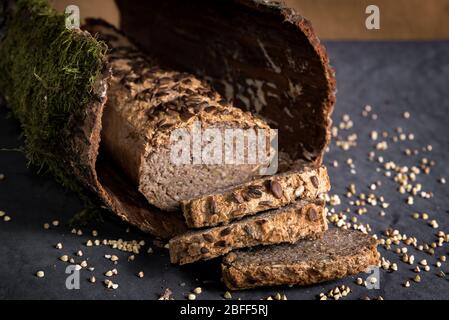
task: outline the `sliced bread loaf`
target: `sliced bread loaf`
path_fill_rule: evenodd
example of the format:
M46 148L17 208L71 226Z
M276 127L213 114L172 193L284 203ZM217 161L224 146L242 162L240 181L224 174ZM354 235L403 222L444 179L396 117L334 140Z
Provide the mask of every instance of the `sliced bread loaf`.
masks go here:
M227 287L233 290L244 289L262 286L285 285L308 285L344 277L362 272L371 266L377 266L379 262L379 255L377 251L377 241L372 237L357 231L334 228L327 231L321 239L300 241L292 245L280 245L258 248L251 250L232 252L223 259L222 266L223 279Z
M89 26L89 31L108 43L110 50L109 57L112 74L103 118L102 145L107 152L130 178L150 203L164 210L171 211L178 209L181 200L192 198L219 188L224 188L247 181L258 175L260 164L255 164L245 161L241 164L209 163L204 161L204 150L215 145L203 137L196 145L193 141L193 133L206 129L215 129L222 133L227 129L270 129L267 124L250 113L234 107L226 102L204 82L189 74L159 68L136 48L129 40L108 24L97 23ZM188 141L183 141L185 162L176 162L181 158L173 146L178 142L171 133L178 129L182 129L182 133L187 134ZM193 150L197 150L200 158L193 156ZM247 154L247 149L236 151Z
M303 161L301 165L297 165L295 169L281 174L258 179L218 192L182 202L182 208L187 225L192 228L197 228L217 225L222 223L226 224L235 219L270 209L277 208L290 204L300 199L315 199L320 194L330 191L330 182L325 166L317 167Z
M299 201L280 209L269 211L256 216L248 217L228 225L195 231L191 231L179 236L172 238L169 243L170 255L171 262L177 264L183 264L190 263L200 260L207 260L227 253L235 249L260 245L265 245L283 243L294 243L300 239L311 238L318 238L327 228L327 222L324 209L324 202L316 200L315 202Z

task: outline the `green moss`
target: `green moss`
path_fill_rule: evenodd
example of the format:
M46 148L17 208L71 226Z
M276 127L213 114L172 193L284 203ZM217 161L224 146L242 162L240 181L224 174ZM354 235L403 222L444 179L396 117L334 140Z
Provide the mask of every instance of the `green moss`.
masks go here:
M16 13L13 18L7 20L6 34L0 46L0 91L7 99L8 105L22 124L26 155L30 162L43 170L52 172L60 183L73 190L81 192L82 188L77 182L69 168L66 144L70 135L69 119L93 98L93 84L100 75L103 64L106 48L104 44L75 30L65 29L65 15L57 14L45 0L18 0Z

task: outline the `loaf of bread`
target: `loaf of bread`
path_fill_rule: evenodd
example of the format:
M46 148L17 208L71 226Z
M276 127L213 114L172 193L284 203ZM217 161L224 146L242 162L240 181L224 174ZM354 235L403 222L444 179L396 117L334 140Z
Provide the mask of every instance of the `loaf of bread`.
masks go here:
M183 216L176 211L169 214L153 206L138 191L138 181L129 181L139 159L123 157L114 161L104 150L116 148L100 139L103 127L115 128L114 119L120 119L124 113L107 114L110 123L103 125L103 111L114 112L106 102L114 99L118 74L112 68L113 61L107 56L136 59L135 63L139 64L141 54L125 48L109 47L95 37L96 30L107 25L104 21L86 18L86 27L68 29L66 15L55 12L46 0L6 1L0 13L0 92L23 129L26 155L32 164L48 169L65 186L80 193L97 195L100 203L125 221L152 235L167 239L184 232L186 228ZM214 88L233 105L261 116L279 130L279 147L293 158L309 160L319 166L330 138L331 116L335 99L335 76L324 47L320 43L308 21L284 5L256 0L201 3L196 1L170 0L167 6L154 1L117 1L120 17L120 27L141 48L167 70L186 72L208 80ZM123 85L129 85L132 99L143 75L136 64L136 74L123 75ZM140 118L135 122L130 122L130 129L140 124ZM117 40L117 35L111 34L110 40ZM164 125L155 131L162 133ZM137 154L139 147L131 147ZM57 87L64 90L48 90ZM118 169L114 162L121 163Z
M194 130L217 129L222 135L225 129L269 129L267 124L250 113L234 107L226 102L205 83L189 74L166 70L157 67L122 35L113 28L104 24L97 24L90 27L89 31L105 41L111 50L109 56L112 76L103 118L102 144L109 155L130 178L150 203L164 210L173 211L179 208L180 201L219 189L247 181L259 174L260 164L249 164L246 157L242 164L226 164L223 157L222 162L210 164L203 162L202 153L212 142L205 139L199 141L199 153L200 159L193 159L193 138L187 142L189 146L187 158L187 163L176 163L177 153L173 159L173 147L172 134L177 128L193 134ZM235 151L245 153L248 149L246 144L245 149Z
M177 264L186 264L201 260L207 260L227 253L233 250L241 248L282 243L294 243L300 239L319 237L327 228L327 223L323 202L317 200L312 202L300 201L282 208L242 219L225 226L187 232L170 240L169 245L171 262Z
M287 244L274 246L262 247L251 250L231 252L224 258L222 264L222 271L223 279L227 287L233 290L246 289L261 286L288 285L308 285L344 277L366 271L370 267L378 266L380 260L377 250L377 241L371 236L357 231L334 228L324 233L322 238L314 240L304 240L292 245Z
M326 168L323 166L317 168L311 164L306 162L301 162L301 164L296 166L294 170L272 176L262 178L221 191L182 202L182 209L188 226L192 228L197 228L229 223L232 220L270 209L277 208L290 204L300 199L316 199L317 196L330 190L330 183Z

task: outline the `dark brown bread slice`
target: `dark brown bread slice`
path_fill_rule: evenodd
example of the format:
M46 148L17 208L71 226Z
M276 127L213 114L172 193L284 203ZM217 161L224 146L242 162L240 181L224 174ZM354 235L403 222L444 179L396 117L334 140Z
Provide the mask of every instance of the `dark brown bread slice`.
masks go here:
M233 252L224 257L222 264L222 271L223 279L227 287L233 290L246 289L261 286L286 285L308 285L344 277L362 272L371 266L377 266L379 262L379 255L377 251L377 240L370 236L357 231L334 228L327 231L321 239L300 241L292 245L280 245L258 248L251 250Z
M232 220L270 209L279 208L292 203L300 199L315 199L318 195L330 191L330 181L325 166L317 167L309 163L304 162L294 170L276 175L258 179L218 192L182 202L182 208L187 225L192 228L197 228L229 223Z
M319 237L327 228L327 221L325 215L324 202L317 200L313 202L303 201L299 201L286 207L243 219L225 226L189 232L171 239L169 243L170 253L170 258L172 263L181 264L191 263L199 260L207 260L227 253L232 250L236 249L261 245L266 245L282 243L294 243L300 239L308 238L313 239Z

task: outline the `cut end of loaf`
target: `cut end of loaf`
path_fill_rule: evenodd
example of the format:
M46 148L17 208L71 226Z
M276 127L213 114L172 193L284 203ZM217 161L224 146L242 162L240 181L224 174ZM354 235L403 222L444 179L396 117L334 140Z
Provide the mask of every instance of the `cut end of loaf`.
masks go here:
M175 163L179 160L178 155L173 153L178 149L174 143L161 143L156 150L152 149L142 160L139 187L141 193L145 195L150 202L160 208L169 211L178 210L182 201L200 196L209 193L213 190L219 190L246 182L260 175L261 164L250 164L246 162L239 164L228 164L223 157L215 163L203 163L195 164L196 159L193 155L194 150L185 157L183 162ZM224 121L218 117L211 117L207 120L214 129L222 133L228 129L239 128L239 125L247 127L254 126L250 119L245 123L240 123L234 118ZM203 151L210 146L214 147L212 143L202 141ZM246 154L251 151L246 147L242 152ZM225 148L224 144L220 143L220 148ZM220 111L229 111L229 106L227 108ZM191 126L184 129L191 131ZM234 110L238 115L241 111ZM189 147L192 141L188 141Z

